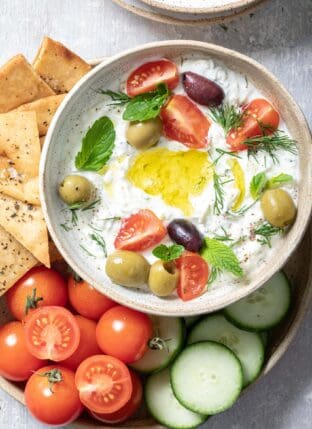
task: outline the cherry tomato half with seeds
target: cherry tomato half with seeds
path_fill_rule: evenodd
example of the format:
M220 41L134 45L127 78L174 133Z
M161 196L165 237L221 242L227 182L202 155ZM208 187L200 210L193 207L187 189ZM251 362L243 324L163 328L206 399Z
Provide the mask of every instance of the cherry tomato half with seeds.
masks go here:
M32 374L35 371L46 364L46 361L38 359L27 350L24 329L22 323L18 321L14 321L0 327L0 375L12 381L26 381Z
M40 308L35 310L26 317L24 327L25 331L26 345L30 353L34 356L40 359L48 359L56 362L64 360L71 356L77 350L80 339L80 331L79 326L75 318L69 311L64 308L55 306L50 306Z
M173 89L179 84L179 75L177 67L174 63L165 59L148 62L140 66L131 73L127 81L126 87L126 91L129 96L133 97L137 95L155 90L158 84L163 83L168 84L169 89Z
M132 392L132 384L129 370L125 364L118 359L111 356L101 355L95 355L83 361L76 371L75 380L82 403L90 410L97 413L114 413L120 409L130 400Z
M211 124L209 120L197 106L197 105L184 95L173 95L162 109L160 115L163 122L163 131L166 137L180 142L191 148L202 148L206 147L208 143L207 138L209 129Z
M18 320L22 320L30 312L38 307L55 305L64 307L67 303L68 297L66 282L62 276L56 271L42 266L32 268L7 292L6 296L7 304L11 313Z
M177 266L180 271L180 276L178 285L177 290L179 297L184 301L191 300L201 295L206 288L209 276L209 270L207 262L203 258L197 254L189 252L185 252L176 262Z
M44 423L51 426L61 426L69 424L78 418L83 409L75 383L75 376L74 372L61 366L48 366L42 368L32 375L26 384L25 393L25 402L30 412L35 418Z
M146 351L148 346L148 342L151 338L153 333L152 323L149 317L145 314L128 308L123 306L116 306L106 312L102 317L98 323L96 331L96 336L99 347L104 353L117 358L126 363L131 363L140 359Z

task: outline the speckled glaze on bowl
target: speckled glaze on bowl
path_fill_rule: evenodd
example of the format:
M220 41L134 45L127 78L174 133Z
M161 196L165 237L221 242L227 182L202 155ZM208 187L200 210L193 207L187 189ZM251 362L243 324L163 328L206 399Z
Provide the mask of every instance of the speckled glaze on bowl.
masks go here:
M193 41L169 41L145 45L118 55L96 67L80 81L66 98L52 121L43 150L40 168L40 189L43 212L52 238L68 264L83 278L99 290L118 302L141 311L161 315L179 316L195 315L215 311L226 306L256 290L278 270L282 267L299 243L309 221L312 203L312 149L310 132L303 115L295 102L274 76L256 62L243 55L219 46ZM67 136L73 126L79 119L81 112L89 106L95 95L94 88L109 87L109 82L116 80L124 73L132 69L133 65L157 57L171 58L189 53L200 53L203 57L208 56L222 62L231 69L244 73L259 90L272 101L285 121L292 136L298 143L301 177L299 185L298 215L295 223L270 261L255 272L254 277L247 285L229 289L225 287L206 293L192 301L184 302L174 297L162 299L144 291L126 288L107 282L103 266L100 270L95 264L94 258L88 257L78 245L76 230L66 232L60 227L61 203L57 196L58 176L58 166L62 161Z

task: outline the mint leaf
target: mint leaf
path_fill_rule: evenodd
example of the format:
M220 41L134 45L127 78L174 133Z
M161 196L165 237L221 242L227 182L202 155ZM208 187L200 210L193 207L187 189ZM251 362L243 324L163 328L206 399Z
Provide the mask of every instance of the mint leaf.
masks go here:
M204 244L200 252L201 256L216 270L226 271L231 273L238 277L242 277L244 273L236 256L232 249L224 243L214 239L206 237L204 240Z
M185 250L184 246L175 244L170 246L167 246L163 244L161 244L153 249L152 254L158 258L165 261L171 261L180 257L184 251Z
M129 121L145 121L156 117L159 115L161 107L162 107L170 94L169 90L166 84L159 84L156 90L143 94L138 95L133 98L127 103L126 108L123 114L123 119Z
M82 141L82 146L75 159L75 165L77 169L88 171L99 171L107 162L111 156L115 145L115 132L113 122L106 116L98 119L88 130Z
M264 172L261 172L254 176L253 177L250 183L250 192L253 199L256 200L260 197L266 185L267 181L266 176Z
M280 173L280 174L268 180L266 186L269 189L273 189L277 188L282 185L288 183L292 182L294 180L292 176L284 173Z

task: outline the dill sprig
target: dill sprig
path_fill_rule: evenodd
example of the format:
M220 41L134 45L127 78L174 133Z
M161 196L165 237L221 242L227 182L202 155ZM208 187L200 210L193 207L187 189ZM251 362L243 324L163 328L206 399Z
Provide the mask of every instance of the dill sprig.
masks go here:
M221 270L213 266L212 265L208 281L208 286L212 284L217 278L218 276L221 272Z
M276 227L269 224L269 223L265 223L260 226L254 230L255 235L262 237L257 240L263 245L266 245L271 248L271 240L273 236L280 234L283 232L283 228Z
M237 128L241 125L243 116L243 112L239 109L232 105L226 104L222 104L221 106L210 108L210 114L211 118L223 128L226 134L233 128Z
M232 151L228 151L218 148L216 148L216 152L218 152L220 154L225 155L225 154L233 157L241 159L241 156L237 154L238 153ZM220 157L217 158L220 159Z
M85 253L92 257L96 257L96 255L92 254L88 249L81 244L79 244L80 248L85 251Z
M107 257L107 252L106 243L103 237L98 234L94 232L95 233L90 234L90 238L95 242L96 242L97 245L102 248L104 256Z
M213 208L214 214L221 214L221 212L224 206L224 192L223 188L221 184L220 176L214 171L213 176L213 183L215 195L215 199Z
M215 239L219 241L233 241L233 240L223 226L221 226L222 231L224 235L219 234L214 236L214 240Z
M272 159L275 164L279 164L279 156L275 153L279 150L283 150L295 155L297 151L296 141L292 139L285 133L278 130L270 135L264 135L257 137L249 138L243 142L248 148L248 156L252 155L254 156L257 152L262 151L268 154Z
M226 212L226 214L231 216L234 217L242 216L244 214L255 205L258 201L259 200L255 200L254 202L249 205L245 205L243 206L238 210L234 212L229 210L229 211Z

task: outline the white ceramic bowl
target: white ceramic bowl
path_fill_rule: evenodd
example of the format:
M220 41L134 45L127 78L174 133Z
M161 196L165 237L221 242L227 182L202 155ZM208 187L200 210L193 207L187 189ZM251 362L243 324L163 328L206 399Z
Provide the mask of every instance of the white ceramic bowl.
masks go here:
M40 188L43 211L50 233L58 248L67 262L80 276L102 292L124 305L154 314L178 316L199 314L217 310L243 297L256 290L278 270L282 267L299 242L305 230L310 216L312 201L312 155L311 136L304 117L295 102L274 76L264 69L260 64L241 54L215 45L192 41L169 41L145 45L115 56L96 67L80 81L66 98L54 117L47 136L43 150L40 168ZM205 57L211 57L223 62L227 67L245 74L260 91L273 102L284 120L292 136L298 143L300 163L300 173L298 211L297 219L281 245L267 264L260 266L254 274L252 281L244 286L234 288L225 286L204 294L195 300L184 302L175 297L162 299L142 290L130 289L113 284L106 277L104 267L94 258L88 256L78 245L80 237L77 228L65 233L60 225L63 221L62 204L57 195L58 185L66 170L65 160L65 150L73 158L80 145L80 140L75 147L66 147L67 137L74 129L84 111L94 104L95 88L110 88L114 82L140 62L144 62L156 57L165 57L170 58L196 52Z

